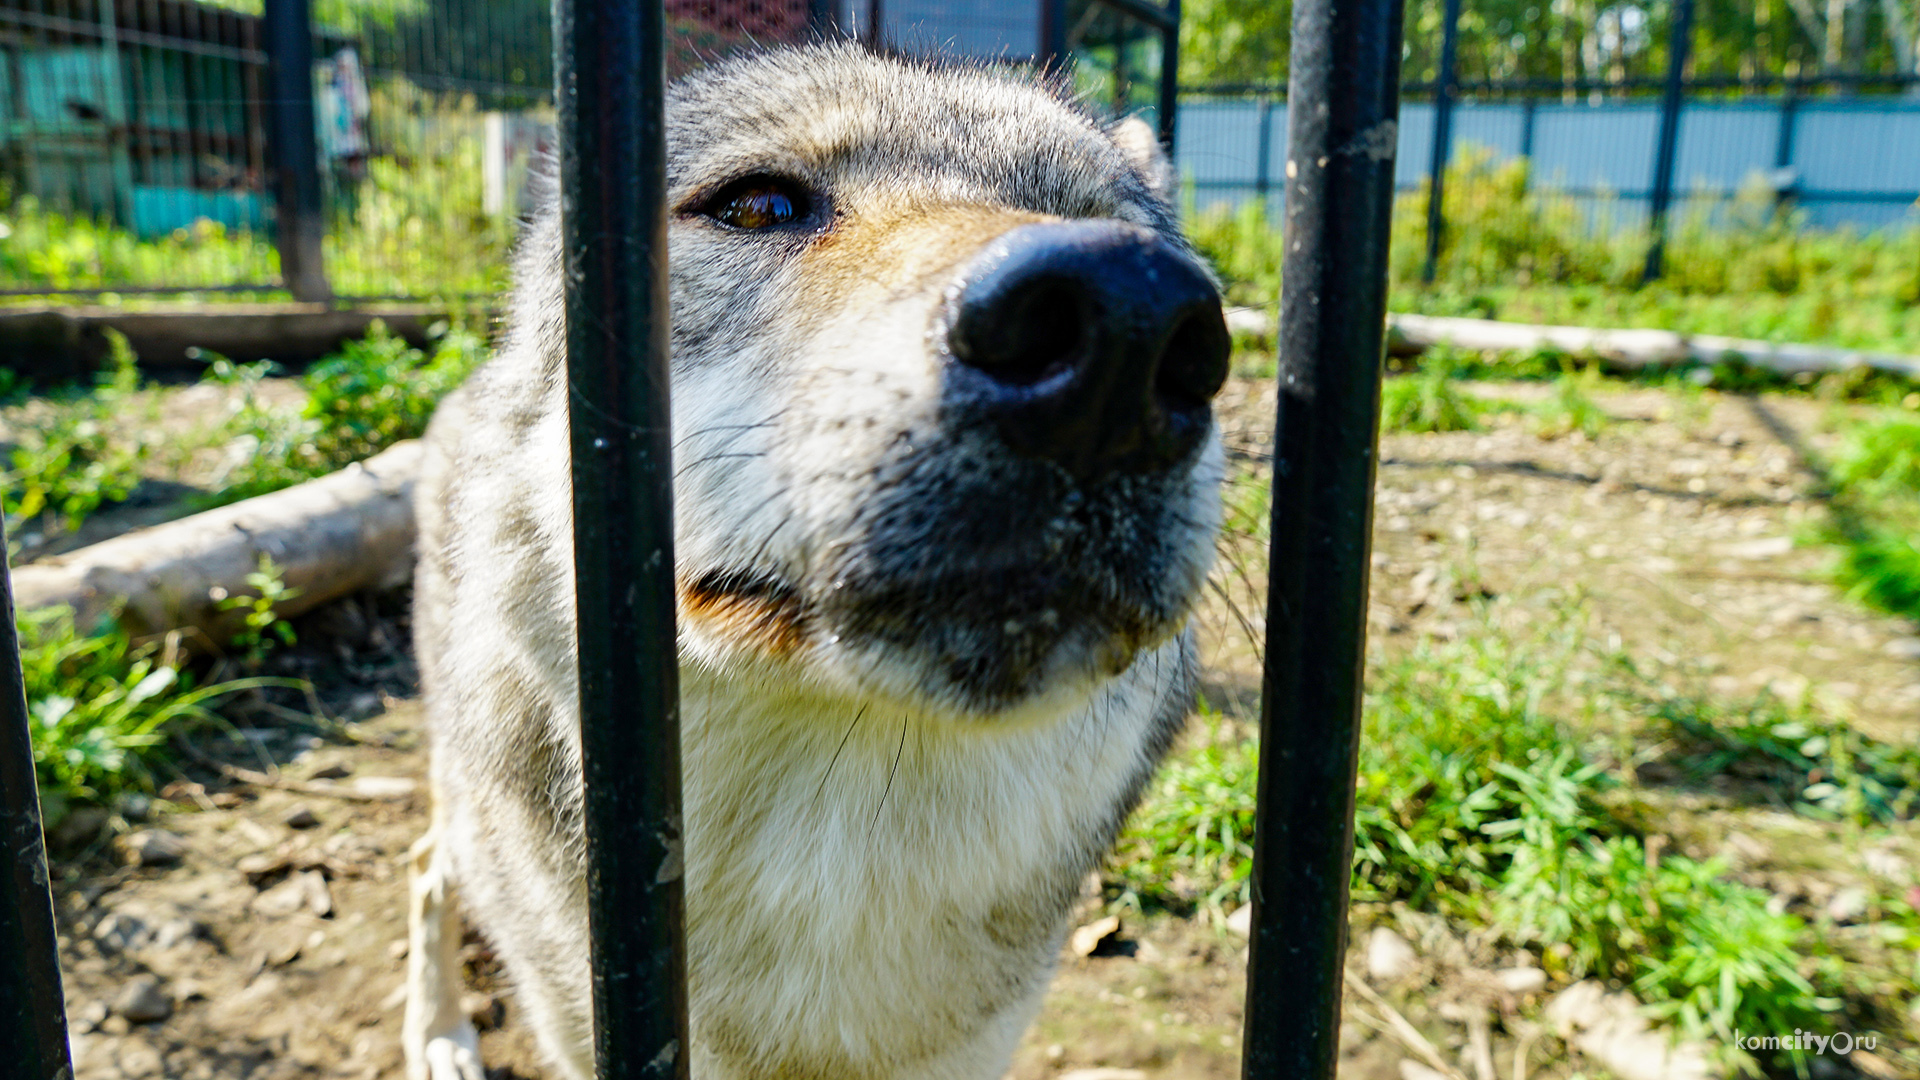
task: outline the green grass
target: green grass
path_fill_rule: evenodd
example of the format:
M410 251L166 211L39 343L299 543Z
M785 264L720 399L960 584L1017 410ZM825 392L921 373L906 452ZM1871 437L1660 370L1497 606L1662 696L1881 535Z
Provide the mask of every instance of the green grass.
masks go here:
M42 404L46 418L23 428L5 470L0 472L0 509L4 510L7 534L15 535L24 522L45 516L55 528L74 529L100 506L126 498L141 480L146 448L115 438L113 432L140 386L140 376L125 337L110 330L111 364L92 387L84 391L60 393Z
M33 521L50 534L77 529L89 515L131 495L151 466L182 462L204 447L224 447L234 464L196 500L201 507L222 505L299 483L374 454L396 442L422 435L438 400L457 386L485 355L485 344L476 335L455 328L440 335L429 352L414 348L376 323L369 335L309 369L298 380L307 397L304 405L277 405L264 399L257 388L274 367L266 362L240 365L215 357L203 380L238 393L238 404L225 419L199 435L160 448L139 443L127 429L127 415L141 409L141 376L123 338L115 337L113 364L92 387L52 392L20 424L20 441L0 479L0 499L12 537Z
M1463 155L1448 172L1448 245L1435 284L1422 285L1426 193L1403 195L1395 205L1390 263L1392 311L1603 327L1640 327L1908 353L1920 350L1920 224L1868 233L1812 229L1792 214L1776 214L1768 202L1746 194L1716 221L1704 213L1682 214L1668 247L1667 275L1645 288L1638 282L1647 241L1637 230L1611 228L1604 206L1592 222L1579 207L1533 188L1525 161L1495 165L1484 155ZM1271 305L1278 296L1283 251L1280 233L1256 201L1190 217L1192 236L1227 281L1230 302Z
M1888 411L1875 418L1845 426L1827 472L1831 489L1828 520L1820 536L1837 548L1835 579L1852 599L1891 613L1920 621L1920 421L1908 413Z
M1568 692L1573 661L1589 653L1571 633L1530 651L1517 648L1490 632L1451 643L1423 645L1404 658L1379 663L1369 675L1360 765L1353 892L1359 902L1403 903L1492 929L1512 945L1529 948L1557 978L1603 977L1626 985L1682 1033L1727 1049L1731 1065L1757 1065L1731 1049L1732 1033L1830 1027L1850 984L1847 966L1814 926L1767 906L1772 894L1732 881L1721 863L1650 850L1644 797L1604 741L1580 734L1626 719L1645 728L1693 780L1728 771L1763 782L1805 813L1872 824L1906 813L1920 781L1915 757L1773 700L1733 703L1679 697L1616 658L1601 658L1602 672ZM1174 757L1127 828L1112 868L1124 904L1221 911L1246 901L1258 748L1215 717L1208 737Z
M46 825L50 830L76 804L105 802L121 792L150 790L170 736L221 721L211 707L221 698L246 689L291 683L286 679L250 678L196 686L191 672L163 658L159 643L137 645L112 621L90 629L77 627L71 609L54 608L20 613L17 621L36 769Z

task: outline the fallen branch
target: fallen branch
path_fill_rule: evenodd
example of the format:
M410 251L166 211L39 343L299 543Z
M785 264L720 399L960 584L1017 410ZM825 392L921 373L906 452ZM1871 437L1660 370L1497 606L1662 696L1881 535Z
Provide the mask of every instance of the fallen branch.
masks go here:
M1623 367L1669 366L1684 363L1716 364L1730 359L1784 375L1841 371L1862 367L1910 378L1920 378L1920 357L1707 335L1687 335L1665 330L1591 328L1522 324L1479 319L1396 314L1388 316L1397 352L1415 352L1445 344L1469 349L1530 352L1548 350L1575 355L1590 355Z
M1594 356L1616 366L1632 368L1698 363L1711 365L1730 359L1784 375L1841 371L1862 367L1920 380L1920 356L1871 353L1857 350L1706 335L1688 335L1666 330L1597 328L1525 324L1471 318L1388 314L1389 352L1396 356L1415 356L1432 347L1450 345L1473 350L1530 352L1546 350L1581 356ZM1272 340L1274 311L1270 308L1234 308L1227 311L1227 324L1234 333Z
M400 443L367 461L288 489L128 534L14 570L14 599L20 610L66 605L85 626L124 604L120 619L130 632L143 637L180 629L195 629L212 641L225 642L239 616L220 607L222 599L248 592L246 577L259 569L261 556L271 557L294 595L275 607L282 616L294 615L358 591L401 584L411 575L415 525L410 496L423 452L419 442Z

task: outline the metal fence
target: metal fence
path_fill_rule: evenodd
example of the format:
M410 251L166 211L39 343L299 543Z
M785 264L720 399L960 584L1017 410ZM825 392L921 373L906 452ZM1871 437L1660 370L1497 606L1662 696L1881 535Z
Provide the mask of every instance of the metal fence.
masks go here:
M1657 276L1671 208L1711 222L1743 195L1767 208L1792 208L1807 227L1871 229L1920 221L1920 75L1891 73L1696 74L1691 63L1694 0L1661 5L1667 33L1665 74L1622 71L1612 80L1458 79L1454 43L1463 2L1447 0L1436 40L1424 43L1436 77L1401 87L1405 101L1396 138L1398 191L1427 191L1426 274L1431 279L1443 251L1448 198L1444 183L1448 165L1472 154L1489 167L1524 158L1529 189L1577 207L1595 230L1645 230L1651 239L1645 276ZM1177 163L1201 208L1262 200L1271 220L1280 221L1281 188L1273 174L1287 137L1284 85L1238 85L1189 88L1182 96Z
M311 16L306 0L265 0L262 16L194 0L0 0L0 227L0 295L163 292L290 293L299 300L339 301L496 296L504 286L508 252L554 142L552 24L542 0L432 0L422 5L330 4ZM1057 66L1069 54L1076 87L1092 102L1153 117L1171 142L1178 9L1140 0L968 0L958 3L856 0L671 0L666 6L669 74L674 76L737 51L839 32L894 51Z

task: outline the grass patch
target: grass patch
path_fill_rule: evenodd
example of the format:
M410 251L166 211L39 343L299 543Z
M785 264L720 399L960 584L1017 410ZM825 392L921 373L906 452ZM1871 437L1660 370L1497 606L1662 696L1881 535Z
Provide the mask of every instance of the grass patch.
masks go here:
M193 674L165 656L159 643L137 645L115 622L89 629L77 628L71 609L54 608L21 613L17 620L38 783L46 826L51 830L76 804L104 802L123 792L151 790L156 766L165 758L165 743L174 733L221 722L210 706L227 695L257 687L299 685L291 680L255 677L195 686Z
M110 365L89 391L61 394L42 403L47 415L23 429L4 472L0 472L0 509L4 510L7 534L14 535L23 522L45 515L56 528L73 529L103 505L126 498L141 480L146 448L114 438L113 431L141 383L135 360L124 336L109 329Z
M128 430L127 417L155 409L141 398L142 379L124 339L115 334L112 364L94 385L82 391L59 391L34 404L20 421L21 439L0 479L8 533L15 536L32 521L49 536L78 528L88 516L131 495L152 465L182 465L203 449L218 448L228 464L209 480L197 502L202 508L227 504L320 476L423 433L440 398L458 386L486 354L480 337L457 328L441 334L430 350L415 349L377 323L367 336L307 370L299 379L306 401L300 405L273 404L260 393L260 383L274 371L271 363L239 364L215 357L202 380L225 389L236 402L226 417L202 433L159 447L143 444Z
M1396 311L1581 326L1658 329L1906 353L1920 340L1920 223L1870 232L1812 229L1796 214L1779 212L1762 192L1748 192L1731 205L1682 213L1667 248L1665 277L1645 287L1639 281L1647 241L1639 230L1614 227L1610 207L1589 211L1533 186L1525 160L1496 164L1485 154L1463 154L1450 166L1447 184L1448 244L1434 284L1421 282L1427 194L1415 191L1398 199L1394 208L1390 308ZM1238 206L1189 215L1191 235L1226 280L1230 303L1271 306L1278 298L1284 249L1279 229L1256 199Z
M1890 413L1845 427L1826 471L1830 489L1827 520L1817 537L1836 546L1835 580L1851 599L1889 613L1920 621L1920 420L1903 413Z
M1806 1066L1792 1052L1762 1063L1732 1048L1733 1032L1830 1028L1854 977L1822 933L1797 915L1768 907L1772 894L1732 880L1722 862L1670 853L1644 823L1645 797L1605 743L1581 736L1604 720L1650 730L1695 779L1726 771L1769 786L1784 802L1816 816L1872 823L1907 814L1920 778L1914 757L1775 701L1738 705L1679 697L1624 663L1601 657L1602 675L1575 670L1576 659L1592 656L1571 631L1539 649L1521 650L1490 633L1445 644L1425 643L1405 658L1378 663L1369 675L1361 756L1353 889L1356 900L1401 903L1495 930L1508 943L1536 951L1542 966L1562 981L1594 976L1624 984L1683 1034L1719 1046L1736 1068ZM1221 911L1246 901L1258 747L1215 716L1208 736L1175 757L1129 825L1111 869L1123 904Z

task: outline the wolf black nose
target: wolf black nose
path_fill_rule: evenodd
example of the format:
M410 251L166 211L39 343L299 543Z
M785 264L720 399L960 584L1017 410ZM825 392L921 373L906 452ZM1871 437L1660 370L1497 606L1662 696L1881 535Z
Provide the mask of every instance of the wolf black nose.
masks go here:
M1230 344L1217 291L1192 259L1149 230L1114 220L1024 225L1003 235L965 272L947 331L957 387L982 401L1007 445L1020 455L1054 461L1083 482L1112 474L1157 472L1185 458L1205 437L1210 421L1210 401L1226 379Z

